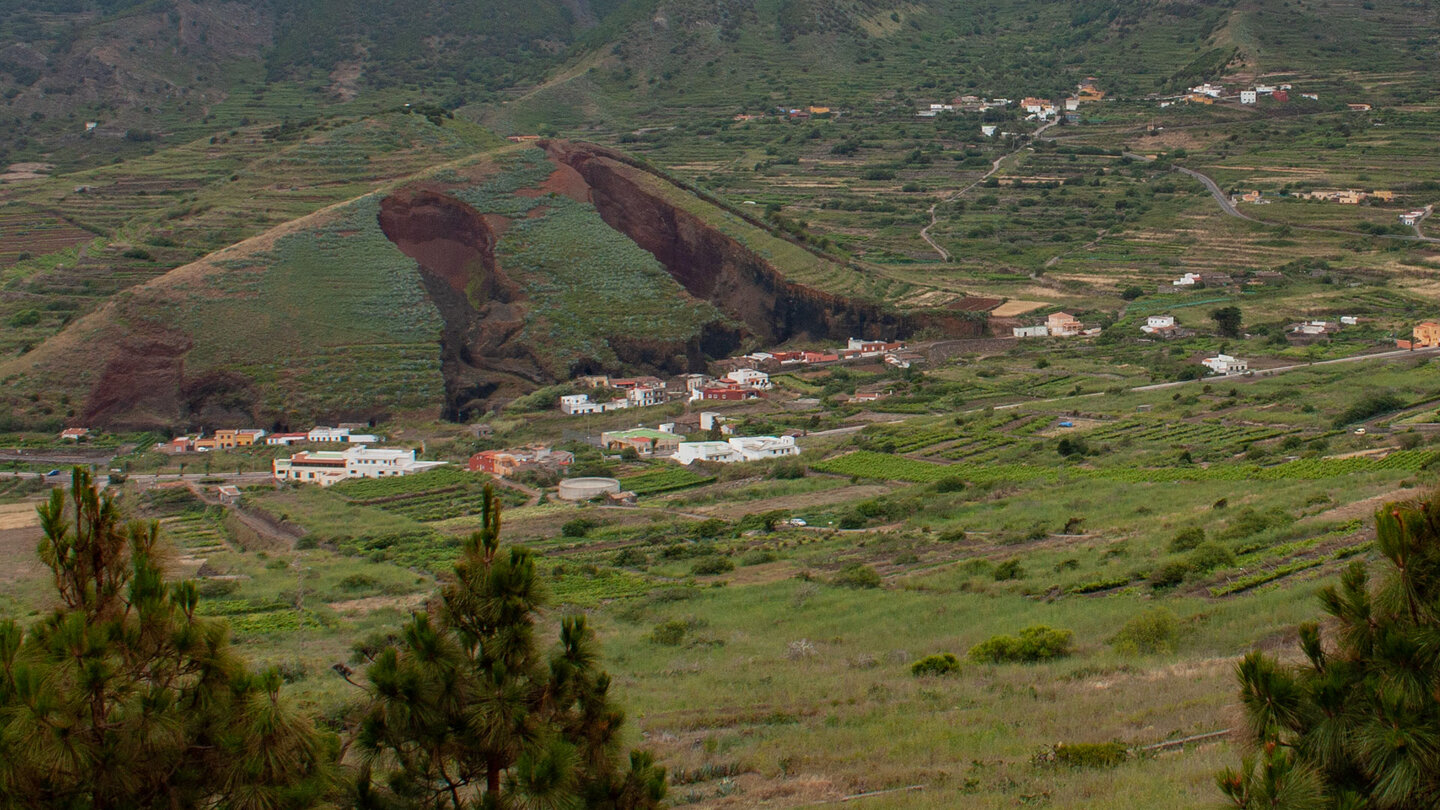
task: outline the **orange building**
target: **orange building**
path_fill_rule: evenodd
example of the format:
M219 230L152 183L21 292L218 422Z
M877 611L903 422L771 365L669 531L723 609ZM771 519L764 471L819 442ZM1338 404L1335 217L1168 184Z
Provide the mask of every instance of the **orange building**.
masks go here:
M1427 321L1416 325L1413 330L1411 348L1427 348L1440 347L1440 323L1432 321Z

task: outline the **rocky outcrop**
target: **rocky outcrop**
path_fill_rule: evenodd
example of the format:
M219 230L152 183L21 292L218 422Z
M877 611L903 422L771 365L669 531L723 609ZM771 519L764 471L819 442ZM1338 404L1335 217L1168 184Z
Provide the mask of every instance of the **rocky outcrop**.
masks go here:
M795 338L841 340L854 336L890 339L908 337L923 329L933 329L949 336L975 336L983 333L983 320L945 312L901 313L874 303L847 298L788 280L783 271L749 248L705 222L702 218L673 204L653 188L656 183L668 182L618 153L595 145L549 140L543 144L552 159L577 171L590 187L589 197L604 220L652 254L685 289L744 322L755 335L772 344ZM765 231L763 224L752 220L751 226Z
M526 309L523 291L499 268L494 251L499 229L507 223L503 218L483 215L467 204L433 189L418 188L400 191L383 199L378 223L388 239L420 265L422 281L445 322L439 351L446 390L445 418L463 421L497 397L511 398L547 381L531 353L517 337L525 324Z

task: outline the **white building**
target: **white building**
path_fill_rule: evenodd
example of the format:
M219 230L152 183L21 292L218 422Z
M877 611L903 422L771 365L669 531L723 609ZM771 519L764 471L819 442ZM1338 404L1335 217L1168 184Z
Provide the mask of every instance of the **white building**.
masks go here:
M320 426L316 426L309 431L307 435L307 440L314 443L329 442L346 442L350 432L349 428L344 428Z
M627 398L603 403L591 401L588 395L568 395L560 397L560 410L567 415L579 415L601 413L614 410L625 409L633 404L628 395L632 392L627 392ZM663 389L660 393L663 402Z
M1224 94L1224 89L1223 85L1219 85L1208 83L1190 88L1191 92L1200 95L1204 95L1213 98L1219 98Z
M1203 359L1201 363L1217 375L1229 375L1245 373L1248 369L1248 362L1225 354L1220 354L1214 357Z
M729 373L725 378L742 387L756 389L768 389L772 387L768 374L754 369L742 368Z
M1049 334L1048 327L1042 324L1033 326L1013 327L1012 331L1014 336L1018 338L1045 337Z
M993 137L996 131L997 127L996 125L982 125L981 128L982 135L985 137Z
M371 449L364 446L355 446L343 451L303 451L288 458L272 460L272 473L277 480L313 483L326 486L351 478L377 478L410 475L447 464L440 461L417 461L414 450L388 449Z
M1257 92L1254 90L1242 90L1240 93L1240 103L1244 105L1252 105L1257 103Z
M378 443L382 440L378 435L372 434L359 434L351 433L346 436L346 441L351 444L371 444Z
M1146 324L1140 327L1142 332L1152 334L1164 330L1174 329L1176 325L1174 316L1166 315L1153 315L1147 317Z
M1193 286L1203 280L1199 274L1187 272L1181 277L1172 281L1172 286Z
M681 442L672 458L682 464L687 465L697 461L723 463L730 463L743 460L739 453L727 442L721 441L706 441L702 442Z
M1257 84L1255 87L1255 92L1262 94L1273 94L1277 88L1271 85Z
M1343 325L1358 325L1359 322L1357 316L1340 316L1340 323Z
M1399 215L1400 220L1403 225L1410 226L1414 226L1428 215L1428 210L1424 209L1418 209L1405 212Z
M763 437L743 437L731 438L725 441L681 442L672 459L686 465L699 461L718 463L731 463L762 460L799 454L800 450L792 436L779 437L767 436Z
M626 391L626 400L631 407L647 407L664 403L666 399L666 391L664 387L642 387L638 386Z
M798 455L800 451L793 436L781 437L747 437L731 438L727 440L729 445L747 461L753 461L786 456Z

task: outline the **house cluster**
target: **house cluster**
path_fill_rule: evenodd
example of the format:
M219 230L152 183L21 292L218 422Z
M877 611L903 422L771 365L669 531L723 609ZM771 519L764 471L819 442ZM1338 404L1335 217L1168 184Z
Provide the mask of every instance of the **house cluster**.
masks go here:
M157 443L153 449L165 453L208 452L260 445L279 446L313 443L336 443L369 444L380 442L381 438L373 434L365 434L353 432L369 426L351 424L338 427L318 426L304 433L271 433L259 428L226 429L218 430L208 437L202 432L194 436L179 436L167 442Z
M1090 336L1099 334L1100 328L1088 328L1071 314L1063 312L1058 312L1047 316L1046 323L1012 328L1012 333L1016 338Z
M612 451L632 449L642 457L667 457L686 465L699 461L722 463L753 461L800 454L795 435L747 437L729 436L720 440L686 441L680 430L703 431L719 430L722 436L733 433L733 426L724 422L724 417L717 413L705 412L686 420L663 424L656 429L642 427L601 433L600 441L602 448Z
M560 396L559 409L568 416L601 413L617 410L654 406L677 400L698 401L708 400L735 401L756 398L763 392L772 388L768 373L747 367L738 367L717 378L701 374L687 374L667 382L654 377L624 378L612 378L601 376L590 376L577 379L578 384L596 388L612 390L623 395L604 401L591 400L591 394L575 394Z
M672 457L676 461L687 466L695 462L731 463L762 460L799 454L800 450L794 436L771 436L753 437L733 437L723 441L679 442Z
M752 368L774 371L802 366L824 364L857 360L880 359L887 364L899 368L906 368L923 358L920 354L909 349L903 341L869 340L851 337L844 348L833 350L810 350L758 352L721 361L717 365L722 368Z
M1257 84L1250 88L1228 93L1224 85L1206 82L1191 88L1181 99L1190 103L1212 104L1218 101L1237 101L1243 105L1256 105L1260 98L1267 96L1280 103L1284 103L1290 100L1289 95L1293 88L1290 84L1271 85ZM1318 101L1318 94L1302 94L1302 97ZM1173 100L1167 100L1160 103L1161 108L1170 106Z
M829 118L837 113L827 106L808 105L804 107L792 107L782 106L776 108L776 113L781 117L797 120L803 120L813 118ZM761 116L748 116L743 118L737 115L735 120L752 120Z
M947 103L931 103L917 110L916 115L923 118L933 118L938 116L942 113L982 113L991 109L1005 109L1013 102L1009 99L999 98L985 99L972 95L965 95L953 99Z
M1397 339L1397 348L1404 349L1412 349L1435 348L1440 347L1440 323L1433 321L1427 321L1417 324L1412 331L1411 340Z
M1223 376L1243 374L1249 371L1248 362L1223 353L1213 357L1206 358L1200 361L1202 365L1209 369L1215 375Z
M275 480L308 483L329 486L344 480L356 478L377 478L410 475L448 464L441 461L421 461L416 459L414 450L370 448L358 445L340 451L328 450L309 450L296 453L287 459L272 460L272 472Z
M534 445L523 448L502 450L487 450L476 453L469 458L467 466L469 471L486 473L504 478L511 477L520 472L531 471L563 475L574 462L574 455L568 451L556 450L542 445Z
M576 394L561 396L559 400L560 411L569 415L591 414L638 407L647 407L664 403L673 399L684 398L687 390L682 384L678 386L651 376L628 378L613 378L601 375L583 377L577 380L578 384L599 389L606 389L616 392L620 396L603 401L592 400L589 394Z
M1293 192L1292 196L1301 199L1335 203L1345 205L1357 205L1370 200L1387 203L1394 202L1396 192L1388 190L1366 191L1354 189L1318 189L1314 190Z
M1347 325L1354 325L1358 323L1358 318L1351 316L1342 316L1339 321L1312 320L1289 324L1287 328L1287 336L1292 342L1303 343L1311 342L1339 332Z

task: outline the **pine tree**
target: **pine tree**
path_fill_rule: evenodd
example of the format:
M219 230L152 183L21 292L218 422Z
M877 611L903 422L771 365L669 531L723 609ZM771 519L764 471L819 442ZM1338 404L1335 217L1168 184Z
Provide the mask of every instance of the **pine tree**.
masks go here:
M1292 810L1315 808L1431 808L1440 806L1440 496L1439 492L1427 502L1413 505L1388 504L1376 514L1377 547L1387 563L1378 583L1372 588L1363 563L1355 562L1342 575L1339 587L1326 587L1319 597L1334 626L1333 641L1326 643L1317 624L1301 626L1298 640L1307 662L1292 668L1254 651L1237 666L1248 738L1256 750L1239 771L1227 769L1218 779L1221 790L1235 807Z
M167 586L159 562L159 525L125 521L117 500L99 493L84 469L73 471L69 497L59 488L39 510L44 537L38 552L51 571L60 606L29 629L9 619L0 622L0 808L145 808L216 806L272 810L313 806L332 785L330 763L338 746L327 746L310 721L279 698L280 677L274 671L252 675L230 649L225 624L196 616L197 592L190 581Z
M599 667L595 636L582 616L563 617L557 647L546 657L536 634L546 601L532 552L522 547L501 548L500 510L492 490L486 487L479 530L466 539L453 579L442 589L440 603L431 613L416 614L391 643L364 651L369 697L356 741L362 759L358 804L363 807L420 806L430 808L594 808L640 810L657 807L665 792L665 773L646 753L633 752L624 771L618 755L624 715L609 698L610 679Z

